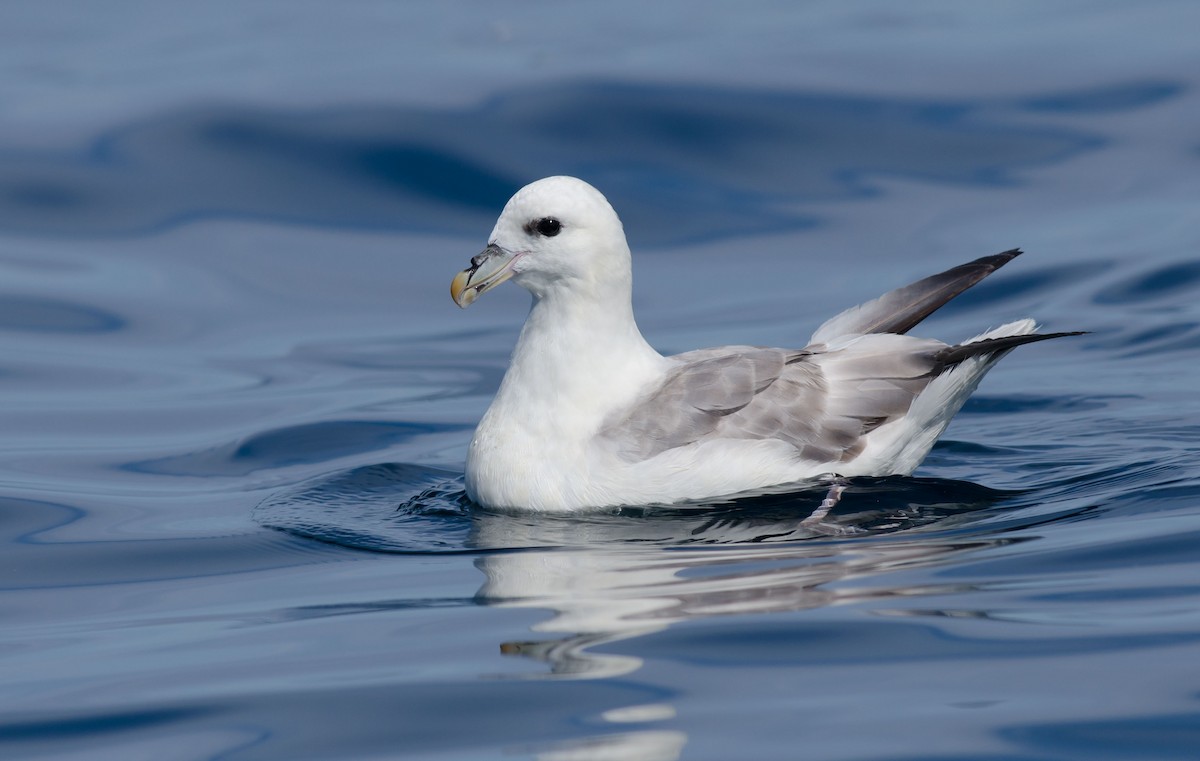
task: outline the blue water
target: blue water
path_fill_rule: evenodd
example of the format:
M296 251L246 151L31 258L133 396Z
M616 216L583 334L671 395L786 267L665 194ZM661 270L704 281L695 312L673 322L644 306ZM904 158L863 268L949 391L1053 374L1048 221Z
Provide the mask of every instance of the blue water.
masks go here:
M1200 756L1200 59L1198 7L1184 2L654 4L145 3L121 1L0 6L0 757L50 759L1038 759L1194 759ZM856 479L819 531L799 524L825 496L819 490L568 517L488 513L462 495L464 449L501 376L529 301L517 287L496 289L464 313L448 300L448 280L480 249L503 202L522 183L552 173L574 173L600 186L621 214L635 252L635 306L646 337L665 353L728 342L797 346L830 314L915 278L1018 245L1028 252L916 331L951 341L1019 316L1090 335L1018 349L994 370L914 478Z

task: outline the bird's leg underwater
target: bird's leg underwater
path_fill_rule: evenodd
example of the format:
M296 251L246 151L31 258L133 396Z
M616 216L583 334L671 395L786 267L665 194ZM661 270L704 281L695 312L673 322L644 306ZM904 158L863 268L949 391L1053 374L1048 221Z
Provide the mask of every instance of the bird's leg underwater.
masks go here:
M801 521L800 525L804 528L823 535L844 535L861 533L861 529L851 526L845 526L825 520L832 509L836 507L849 484L847 480L838 476L834 476L831 481L830 486L825 497L817 508L807 517Z
M825 497L818 507L806 518L802 521L800 525L809 526L820 524L838 503L848 483L839 477L835 477L832 481Z

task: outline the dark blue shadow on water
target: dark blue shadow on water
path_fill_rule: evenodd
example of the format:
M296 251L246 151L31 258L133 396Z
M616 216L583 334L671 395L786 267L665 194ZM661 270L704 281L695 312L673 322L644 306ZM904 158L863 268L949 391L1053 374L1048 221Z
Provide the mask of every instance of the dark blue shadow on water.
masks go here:
M127 325L125 319L115 314L99 308L50 298L0 292L0 331L46 332L51 333L102 333L119 331Z
M0 737L5 741L6 759L39 757L46 741L53 740L60 758L64 748L78 758L129 758L128 743L136 741L179 744L179 738L219 735L226 741L219 754L194 757L229 759L435 758L449 754L460 757L493 757L495 748L519 747L532 735L544 743L574 741L579 731L577 722L563 720L564 705L584 716L597 716L614 706L645 704L670 698L670 692L632 680L596 680L583 692L569 683L487 679L433 681L416 677L399 690L394 684L340 684L324 689L277 691L267 700L252 692L216 698L205 696L176 698L136 710L100 707L61 712L24 713L16 710L0 717ZM471 717L468 733L446 732L444 721L448 711Z
M345 420L341 421L319 421L265 431L212 449L122 465L122 469L134 472L181 476L241 476L258 471L327 461L331 459L385 449L396 444L424 434L469 429L465 426L365 420Z
M139 235L204 218L254 218L309 225L413 231L485 228L515 188L540 176L569 173L581 176L602 188L619 207L631 238L648 246L808 227L821 220L797 204L868 197L882 192L875 179L885 177L976 186L1007 186L1021 181L1018 173L1103 147L1105 140L1092 132L1029 124L1030 115L1047 111L1079 113L1140 109L1179 95L1180 84L1149 81L1017 101L971 99L928 101L710 87L600 82L565 82L501 95L474 107L457 110L380 105L297 112L232 106L176 111L112 129L79 153L32 154L0 146L0 229L50 236Z
M1186 88L1180 83L1162 81L1158 82L1149 81L1145 82L1130 82L1030 98L1022 103L1028 110L1072 114L1101 114L1131 110L1150 106L1182 95Z
M142 539L60 539L56 531L90 516L83 507L42 500L0 497L0 545L4 545L4 564L0 565L0 591L73 587L103 587L107 585L227 575L318 562L327 554L320 546L269 532L254 532L226 536Z
M1095 759L1152 758L1191 761L1200 747L1200 710L1190 713L1174 713L1089 721L1065 722L1005 728L999 732L1001 737L1043 757L1079 757L1083 754Z
M1094 298L1095 303L1105 305L1133 304L1151 302L1160 302L1166 297L1174 295L1192 295L1200 286L1200 260L1171 263L1144 273L1136 277L1123 280L1100 291Z

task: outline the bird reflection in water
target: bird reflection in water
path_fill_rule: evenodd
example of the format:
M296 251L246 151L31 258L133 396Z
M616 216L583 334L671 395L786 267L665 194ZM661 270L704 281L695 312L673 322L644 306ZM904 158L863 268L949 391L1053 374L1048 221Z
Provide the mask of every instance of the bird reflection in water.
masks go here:
M475 564L486 577L475 599L488 606L549 610L552 617L533 626L534 638L500 644L501 653L543 661L550 671L543 678L596 679L628 675L644 665L638 656L605 651L606 645L659 632L678 622L715 616L773 613L958 590L945 586L917 588L891 585L882 576L888 572L931 565L964 552L996 545L1003 540L956 535L956 530L1012 495L969 483L934 479L895 478L858 481L819 527L803 522L825 490L808 494L770 495L695 508L647 508L561 517L476 512L472 519L471 544L481 548L540 548L481 555ZM598 736L594 741L633 743L639 757L675 759L687 738L656 732ZM621 709L651 721L675 716L671 705L658 704ZM538 757L568 758L562 748Z
M256 509L255 517L264 525L328 542L379 552L470 553L485 579L473 598L481 606L546 610L551 615L533 627L530 638L500 643L500 652L544 663L547 670L529 678L598 679L628 676L642 668L643 658L608 646L665 630L676 623L718 616L764 614L970 590L968 585L913 586L911 577L887 577L890 572L937 565L963 553L1016 541L1008 531L1001 540L996 529L1028 524L1029 518L1015 515L1023 494L955 480L902 477L850 479L840 500L816 521L810 518L827 493L827 486L687 505L653 506L561 514L497 513L471 505L463 493L461 474L411 464L386 463L339 472L275 494ZM670 726L676 708L665 702L612 706L598 717L612 730L564 744L529 749L541 759L598 758L676 759L688 738Z

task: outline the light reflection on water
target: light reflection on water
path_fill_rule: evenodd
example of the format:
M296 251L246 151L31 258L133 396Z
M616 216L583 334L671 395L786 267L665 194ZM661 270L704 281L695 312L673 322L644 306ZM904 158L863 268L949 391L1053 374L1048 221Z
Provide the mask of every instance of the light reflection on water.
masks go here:
M955 554L1002 544L1004 540L949 543L933 541L889 542L851 549L843 544L798 543L780 547L740 547L716 552L692 549L661 553L572 550L490 554L475 563L487 578L475 598L482 603L502 607L524 607L553 610L553 617L532 627L536 635L551 634L555 638L503 643L502 652L546 662L552 675L579 678L614 677L634 671L642 665L641 658L592 651L595 647L660 631L675 623L717 616L764 614L921 595L971 591L971 586L942 585L927 589L838 586L842 582L951 560Z

